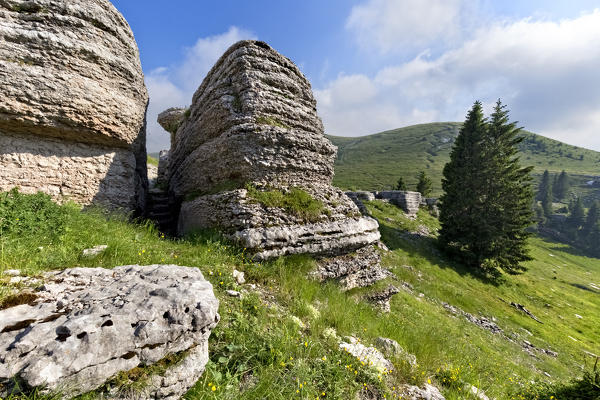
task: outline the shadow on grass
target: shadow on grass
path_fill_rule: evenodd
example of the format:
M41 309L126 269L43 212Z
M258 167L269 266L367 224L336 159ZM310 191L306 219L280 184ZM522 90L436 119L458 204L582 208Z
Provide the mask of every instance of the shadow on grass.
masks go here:
M378 219L382 240L390 250L401 249L407 252L411 257L418 256L441 268L448 268L453 270L462 276L470 276L486 284L492 285L497 287L505 282L505 278L499 273L494 274L487 271L478 271L452 259L452 255L444 252L440 249L437 238L409 232L405 230L391 227Z

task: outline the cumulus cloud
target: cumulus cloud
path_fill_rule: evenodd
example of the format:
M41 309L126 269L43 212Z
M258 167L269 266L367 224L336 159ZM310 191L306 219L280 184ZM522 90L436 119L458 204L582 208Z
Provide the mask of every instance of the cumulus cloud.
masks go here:
M458 37L465 21L462 17L473 3L460 0L368 0L366 3L354 6L346 22L346 26L355 36L360 46L366 49L374 49L382 53L398 51L404 51L430 45L435 41L447 42Z
M147 149L150 153L169 148L169 136L156 121L159 113L170 107L181 107L189 105L193 94L200 84L210 69L227 48L237 41L245 39L254 39L255 37L252 33L236 27L231 27L228 31L222 34L198 39L194 46L185 50L185 54L181 62L165 67L158 68L146 74L146 83L150 97L150 102L147 115L148 127Z
M475 31L470 39L434 58L424 53L407 62L382 68L373 76L340 76L316 92L319 105L328 133L349 136L362 135L415 123L445 120L463 120L467 110L476 98L490 104L499 97L512 109L512 116L529 130L577 145L600 149L600 75L597 71L600 64L600 9L576 18L554 22L528 19L492 25ZM361 86L369 89L362 101L357 91Z

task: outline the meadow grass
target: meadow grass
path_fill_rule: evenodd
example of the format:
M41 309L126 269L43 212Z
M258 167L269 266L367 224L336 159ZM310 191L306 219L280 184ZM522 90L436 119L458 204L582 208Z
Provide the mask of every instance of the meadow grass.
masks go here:
M82 211L74 205L59 206L33 224L20 217L11 228L5 228L0 238L0 270L16 268L31 276L40 276L45 271L75 267L111 267L133 264L176 264L200 269L213 286L220 303L221 321L214 330L209 342L210 360L202 379L186 394L186 399L312 399L319 398L352 399L360 390L377 398L395 398L400 384L420 384L429 381L441 387L447 399L466 399L465 383L473 384L497 399L521 398L542 386L531 386L531 382L565 382L574 377L580 377L593 360L585 352L600 354L600 294L591 290L590 283L599 283L600 260L583 257L567 246L538 239L530 241L534 261L527 263L529 270L523 275L505 276L501 282L489 282L447 259L436 249L434 239L407 234L424 225L434 233L438 221L423 211L413 220L394 206L376 200L367 204L367 209L380 221L383 240L392 251L383 255L383 262L396 276L373 287L342 292L334 282L320 283L306 277L316 264L309 256L284 257L265 263L254 263L244 251L213 232L201 232L182 239L165 238L147 221L130 222L127 217L95 208ZM351 334L369 346L380 336L395 339L404 349L417 356L418 364L414 369L401 357L393 358L396 370L383 376L339 349L337 341L326 334L332 327L340 338ZM411 284L415 292L402 291L391 299L392 313L383 315L361 300L364 295L390 283L398 285L403 281ZM473 314L493 318L512 341L484 330L462 318L448 313L440 302L446 302ZM525 339L541 348L549 348L558 353L557 359L540 353L534 357L524 352L519 343ZM3 277L0 286L0 301L23 291L24 285L12 285ZM82 249L105 243L109 248L96 258L88 259L81 256ZM257 291L238 285L232 275L234 269L245 271L248 282L257 285ZM509 305L511 301L523 304L544 323L539 323ZM227 289L247 291L241 299L226 296ZM46 229L45 224L56 223L57 212L63 228L58 230ZM28 208L28 201L21 199L19 215L39 215L23 211ZM4 208L0 218L18 218ZM86 399L101 397L98 391L80 397ZM50 397L31 394L28 399ZM301 320L305 327L300 327L292 316Z

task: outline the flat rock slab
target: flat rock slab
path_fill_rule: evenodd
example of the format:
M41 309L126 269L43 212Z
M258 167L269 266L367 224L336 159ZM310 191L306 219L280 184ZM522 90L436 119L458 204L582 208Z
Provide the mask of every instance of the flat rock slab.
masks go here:
M219 303L214 295L212 286L198 269L171 265L156 265L146 266L133 265L117 267L111 270L98 268L77 268L47 274L44 286L39 290L35 304L25 304L0 311L0 387L10 391L10 385L16 380L23 388L44 387L46 391L59 391L63 397L70 397L96 389L119 373L140 366L153 364L169 355L186 354L194 360L193 367L182 370L181 365L186 365L186 358L162 376L151 379L150 384L138 398L178 398L188 390L200 377L208 360L208 336L219 320L218 309Z

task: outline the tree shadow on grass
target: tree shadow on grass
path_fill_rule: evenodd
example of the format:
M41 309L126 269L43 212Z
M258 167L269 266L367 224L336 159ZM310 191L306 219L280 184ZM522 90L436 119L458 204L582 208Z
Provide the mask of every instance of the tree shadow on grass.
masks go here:
M461 276L468 276L477 279L483 283L495 286L499 286L507 280L499 273L494 274L487 271L478 271L452 258L454 256L444 252L440 249L437 237L426 236L389 226L381 221L378 221L382 240L390 250L401 249L408 253L412 257L420 257L425 259L432 264L444 269L448 268L453 270Z

